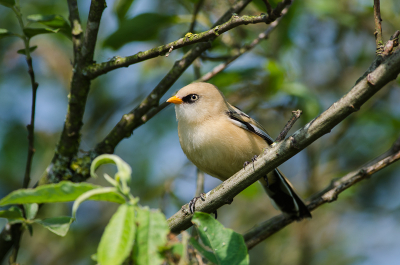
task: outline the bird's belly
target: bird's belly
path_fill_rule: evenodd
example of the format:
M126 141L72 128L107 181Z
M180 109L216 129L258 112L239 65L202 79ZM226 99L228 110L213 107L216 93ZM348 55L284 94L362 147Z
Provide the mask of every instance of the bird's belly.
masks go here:
M245 130L240 130L234 135L221 135L221 133L210 130L206 132L193 132L188 135L180 135L181 146L188 159L192 161L199 169L212 176L224 181L243 168L244 161L250 161L254 155L259 155L261 152L267 145L264 140L256 138Z

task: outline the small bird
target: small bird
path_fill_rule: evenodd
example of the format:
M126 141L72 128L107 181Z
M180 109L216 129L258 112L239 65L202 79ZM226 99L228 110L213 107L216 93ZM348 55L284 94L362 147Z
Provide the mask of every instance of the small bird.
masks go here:
M239 109L229 104L220 90L212 84L201 82L187 85L178 91L176 95L168 99L167 102L175 104L175 110L178 123L178 133L181 146L184 153L199 169L212 176L224 181L243 168L250 159L254 160L263 150L273 143L272 139L261 125ZM311 214L303 202L295 192L291 184L277 168L259 180L277 208L286 214L298 220L306 217L311 218Z

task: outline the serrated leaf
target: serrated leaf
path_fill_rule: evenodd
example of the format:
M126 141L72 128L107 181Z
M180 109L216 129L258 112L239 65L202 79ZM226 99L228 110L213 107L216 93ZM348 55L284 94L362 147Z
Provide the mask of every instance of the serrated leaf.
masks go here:
M249 258L243 236L230 229L225 228L209 214L200 212L195 212L192 219L192 222L195 226L199 234L201 240L205 247L205 248L198 244L194 243L193 245L199 252L203 254L207 252L206 258L212 256L211 261L216 264L221 265L245 265L249 264Z
M72 218L75 219L76 215L76 213L81 203L92 198L92 197L101 195L106 196L111 195L109 196L114 196L114 194L119 194L116 188L112 187L101 187L103 188L94 189L86 192L77 198L74 203L72 209Z
M120 21L124 20L127 12L131 6L134 0L120 0L116 2L115 7L115 11L119 20Z
M161 30L162 29L171 25L175 22L176 18L175 16L171 16L154 13L143 13L131 19L122 21L118 29L107 38L104 43L104 47L109 47L116 50L123 46L124 44L135 41L146 41L151 40L156 38Z
M15 6L15 0L0 0L0 4L7 7L11 8L11 7Z
M16 36L15 34L11 32L6 29L0 28L0 39L6 37Z
M167 234L169 233L169 229L164 215L158 210L150 210L146 207L137 210L137 217L136 221L137 225L136 242L134 248L132 257L135 264L140 265L153 265L161 264L164 259L159 250L162 247L167 243Z
M26 217L29 221L30 220L34 219L37 213L38 209L38 204L36 203L33 203L29 204L23 204L24 209L25 211Z
M16 207L12 206L14 207L10 207L8 210L4 210L0 211L0 218L4 218L8 219L9 223L23 222L25 219L23 216L23 214L20 208Z
M26 54L26 49L21 49L16 52L19 54L27 55ZM37 50L35 49L39 46L33 46L29 48L30 53L31 53L35 50Z
M52 33L56 33L60 30L58 29L54 29L56 30L45 28L32 28L28 27L23 29L25 35L29 38L31 38L37 35L42 34Z
M62 33L68 37L71 38L71 28L69 24L66 19L60 15L52 15L32 14L34 15L28 15L27 20L31 22L36 22L51 28L54 29L59 29L60 33Z
M112 217L103 234L97 251L97 259L100 265L117 265L122 264L127 257L128 257L134 243L135 234L136 230L135 221L135 206L128 204L122 204L117 211Z
M59 217L47 218L43 220L34 220L34 222L41 225L52 232L62 237L66 235L73 220L71 217L66 216L63 216Z
M74 183L67 181L63 181L56 184L51 184L40 186L34 189L23 189L17 190L11 193L5 197L0 201L0 206L3 206L11 204L40 203L44 203L67 202L76 200L79 196L88 191L95 189L101 188L103 187L95 185L88 183ZM100 200L119 203L124 203L125 201L124 197L119 194L112 193L110 194L102 194L91 197L90 200Z

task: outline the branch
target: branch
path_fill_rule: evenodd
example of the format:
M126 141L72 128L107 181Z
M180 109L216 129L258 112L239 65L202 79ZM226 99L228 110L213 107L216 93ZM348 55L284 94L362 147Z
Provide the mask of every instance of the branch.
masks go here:
M76 155L79 149L80 141L80 132L82 125L82 121L88 95L90 88L90 79L84 75L84 68L89 64L93 62L93 58L96 40L102 13L106 5L104 0L92 0L89 13L85 35L83 37L76 0L69 0L68 5L70 14L69 18L72 26L72 30L74 53L73 74L70 93L68 97L69 101L68 109L64 126L56 151L51 164L48 168L44 177L40 180L40 184L44 184L49 182L53 183L58 182L62 176L72 174L69 170L69 165L71 161Z
M302 113L301 109L296 111L292 111L292 115L293 114L291 118L285 126L284 128L278 136L274 142L275 143L280 142L284 139L285 139L287 134L294 124L300 117Z
M172 46L174 50L193 44L201 42L213 41L216 38L221 34L241 25L264 23L269 24L281 16L281 12L287 5L291 4L291 0L284 0L278 4L276 8L267 16L264 14L257 16L239 16L234 12L230 12L229 15L233 14L228 21L224 20L215 24L212 29L196 34L192 34L186 38L186 36L168 44L159 46L155 48L126 57L119 57L115 58L110 61L88 66L85 70L86 75L91 79L93 79L112 70L124 67L146 60L167 54ZM251 0L244 0L237 2L243 5L247 5Z
M271 5L268 0L262 0L266 6L267 14L270 14L272 12L272 8Z
M310 202L307 207L311 211L326 203L329 203L337 200L339 194L362 180L367 179L375 173L395 162L400 159L400 136L388 152L376 158L366 166L365 166L334 181L326 188L314 196L309 200ZM282 214L270 219L247 232L244 236L248 250L252 248L256 245L270 236L284 228L286 226L295 220Z
M212 213L227 202L231 200L239 193L247 187L299 152L325 134L330 132L334 127L352 113L356 111L370 98L389 82L395 79L400 72L400 50L397 50L380 65L366 77L359 81L347 94L316 118L297 131L288 139L279 143L262 153L254 163L254 167L250 169L240 171L211 191L206 194L205 201L199 199L194 207L199 211ZM169 226L172 232L177 233L191 226L191 219L192 215L179 211L168 219Z
M251 50L263 40L268 39L269 36L271 32L275 29L282 17L286 14L288 10L289 5L288 7L287 7L281 12L282 16L278 19L271 23L267 30L259 34L257 38L252 41L249 45L244 45L244 46L240 48L239 52L235 55L227 58L223 58L221 59L225 59L226 61L220 64L215 67L209 72L207 73L197 80L194 82L206 82L225 69L234 61L242 55L247 52ZM212 60L220 60L221 58L216 58L205 57L201 59Z
M376 43L376 47L377 51L380 51L382 46L383 46L382 29L381 23L382 21L380 13L380 0L374 0L374 13L375 29L374 36L375 34Z

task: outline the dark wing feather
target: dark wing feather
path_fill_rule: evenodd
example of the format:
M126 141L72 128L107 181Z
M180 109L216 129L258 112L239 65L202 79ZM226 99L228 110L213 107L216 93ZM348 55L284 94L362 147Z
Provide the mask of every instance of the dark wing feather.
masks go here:
M228 108L227 115L235 125L251 132L257 135L265 140L268 144L272 144L274 141L269 135L263 127L256 121L251 118L245 113L236 107L233 106L228 103L227 102Z

